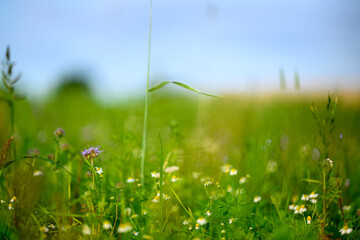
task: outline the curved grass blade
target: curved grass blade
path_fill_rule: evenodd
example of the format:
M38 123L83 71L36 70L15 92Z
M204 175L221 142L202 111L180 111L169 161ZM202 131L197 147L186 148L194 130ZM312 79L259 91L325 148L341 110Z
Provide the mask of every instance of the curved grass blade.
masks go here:
M5 163L4 167L3 167L4 169L8 167L13 163L17 161L19 161L25 159L32 159L37 158L35 159L40 160L48 162L53 164L64 170L65 170L66 173L73 177L73 175L65 168L61 165L53 161L46 158L37 157L29 156L24 156L24 157Z
M5 166L6 162L6 161L8 150L10 146L14 139L14 136L11 137L11 138L6 141L1 150L0 159L0 170Z
M151 92L159 89L167 85L168 84L174 84L184 88L190 91L207 96L214 97L220 97L220 96L203 92L200 91L192 87L180 82L172 81L164 81L160 83L149 89L148 92Z

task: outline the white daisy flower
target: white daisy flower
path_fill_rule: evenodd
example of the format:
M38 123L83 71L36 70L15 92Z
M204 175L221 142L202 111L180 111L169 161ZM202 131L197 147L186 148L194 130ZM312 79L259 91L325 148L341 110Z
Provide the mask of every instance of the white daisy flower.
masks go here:
M135 182L135 179L131 177L129 177L126 181L127 183L131 183Z
M91 230L89 226L87 225L83 225L83 231L82 229L83 234L87 235L91 235Z
M106 229L111 229L111 225L110 221L106 220L103 222L103 228Z
M189 225L189 221L188 220L184 220L183 223L183 225Z
M206 212L206 216L211 216L211 212L209 210Z
M103 172L102 168L96 167L95 168L96 174L97 172L100 176Z
M42 171L36 170L33 172L33 175L34 177L41 176L44 174Z
M230 218L229 220L229 224L231 224L238 219L236 218Z
M352 228L348 228L347 224L345 224L345 225L342 229L341 228L339 232L342 234L340 235L349 234L351 233L353 229Z
M308 196L311 198L317 198L318 196L318 194L314 192L310 192L312 193Z
M121 223L118 228L118 232L121 233L126 233L132 230L132 225L129 223Z
M15 202L17 198L15 197L17 196L13 196L11 200L9 201L11 202Z
M221 167L221 171L225 173L229 173L232 168L232 165L230 164L226 164L222 166Z
M244 184L246 181L246 177L241 177L239 181L240 184Z
M195 228L196 230L200 229L200 227L199 223L196 223Z
M317 199L315 198L311 198L310 201L311 203L316 204L317 203Z
M309 195L303 194L301 198L301 200L306 201L308 201L310 199Z
M294 213L297 214L301 214L306 211L308 210L306 209L305 205L301 205L300 207L298 206L296 206Z
M171 179L172 182L175 182L180 180L180 178L175 176L172 176Z
M293 205L289 205L289 209L292 210L294 210L296 206L294 205L296 204L291 204Z
M311 224L311 220L312 220L310 215L309 217L308 215L307 220L307 224Z
M153 171L152 173L151 171L151 176L154 178L160 178L160 173L158 172Z
M205 225L207 222L205 218L201 217L197 219L197 223L201 225Z
M132 211L131 212L131 208L125 208L124 210L124 214L128 216L130 216Z
M261 200L261 196L255 196L254 201L253 199L254 203L260 202L259 201Z
M329 164L332 169L333 166L333 161L329 158L326 159L326 160Z
M49 230L46 226L42 226L38 229L43 232L48 232Z
M232 168L229 173L230 176L234 176L237 175L238 171L237 169L233 168Z
M0 203L3 204L6 202L4 200L0 200Z
M139 232L133 231L133 233L132 231L133 235L138 236Z
M10 210L13 210L13 204L11 202L8 206L9 211Z
M55 229L55 225L53 224L49 224L48 227L49 228Z
M350 211L351 207L350 205L345 205L347 206L343 206L343 210L346 211Z

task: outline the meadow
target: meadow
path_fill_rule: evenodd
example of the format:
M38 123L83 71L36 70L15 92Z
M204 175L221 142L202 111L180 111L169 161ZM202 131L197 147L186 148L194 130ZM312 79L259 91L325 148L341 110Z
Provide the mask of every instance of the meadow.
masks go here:
M141 177L141 166L144 108L143 98L136 98L121 102L106 104L93 97L87 85L78 83L65 85L40 100L21 100L15 96L16 90L7 94L3 86L0 104L1 169L0 174L0 239L355 239L359 238L360 191L359 184L360 103L358 94L332 93L282 93L263 95L227 95L217 98L188 93L181 89L164 89L149 94L148 120L143 185ZM6 100L9 95L14 101Z

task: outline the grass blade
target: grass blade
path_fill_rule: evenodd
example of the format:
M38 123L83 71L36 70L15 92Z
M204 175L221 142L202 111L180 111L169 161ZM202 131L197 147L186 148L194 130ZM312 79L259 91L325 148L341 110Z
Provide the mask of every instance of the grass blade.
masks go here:
M200 91L190 86L180 82L172 81L164 81L160 83L149 89L148 92L152 92L161 88L169 84L174 84L184 88L190 91L207 96L214 97L220 97L220 96L203 92Z

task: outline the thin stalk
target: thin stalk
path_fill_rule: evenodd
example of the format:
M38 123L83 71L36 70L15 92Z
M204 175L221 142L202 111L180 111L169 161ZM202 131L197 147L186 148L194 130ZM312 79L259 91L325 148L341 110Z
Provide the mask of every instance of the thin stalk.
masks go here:
M93 183L93 189L95 192L95 179L94 168L93 161L93 157L91 157L91 164L93 169L92 173Z
M322 234L325 234L326 215L326 172L324 166L323 168L323 221L322 230Z
M9 102L8 102L10 110L10 135L13 136L14 136L15 132L15 114L13 97L13 93L11 91L11 94ZM11 159L15 159L16 154L15 143L13 143L11 147Z
M161 148L160 165L160 223L164 222L163 221L163 167L164 163L163 150L163 146L160 134L159 135L160 144Z
M149 87L149 80L150 64L151 36L152 16L152 0L150 0L150 15L149 32L148 51L148 56L147 75L147 80L145 98L144 120L143 131L142 147L141 164L141 187L145 186L144 185L144 167L145 163L146 147L147 133L148 113L148 99L149 91L148 93Z

